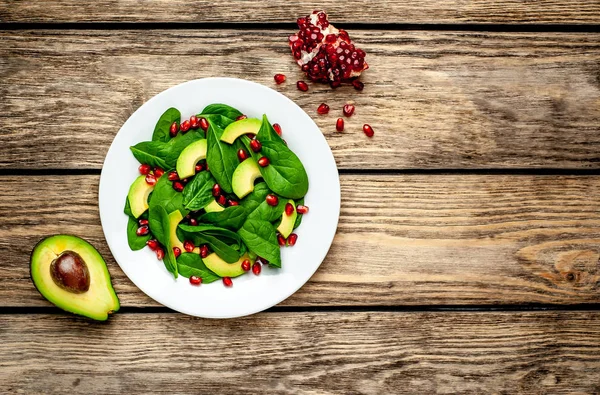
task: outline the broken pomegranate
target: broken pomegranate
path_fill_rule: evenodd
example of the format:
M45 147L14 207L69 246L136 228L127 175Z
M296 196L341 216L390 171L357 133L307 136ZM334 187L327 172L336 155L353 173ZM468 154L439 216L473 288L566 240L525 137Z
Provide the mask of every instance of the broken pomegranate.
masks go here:
M303 18L298 18L297 23L299 31L289 37L289 43L293 56L300 67L312 81L329 82L333 88L339 86L344 82L349 82L360 76L363 71L369 68L365 60L365 51L356 47L345 30L335 28L328 20L325 12L318 10Z

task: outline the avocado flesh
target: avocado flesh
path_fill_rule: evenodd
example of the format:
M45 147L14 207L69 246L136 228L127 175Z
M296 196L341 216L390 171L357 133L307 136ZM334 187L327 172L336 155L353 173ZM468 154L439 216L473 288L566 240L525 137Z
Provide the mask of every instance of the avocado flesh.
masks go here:
M103 321L108 318L108 314L118 311L120 307L119 300L112 286L110 275L104 260L95 248L86 241L75 236L67 235L55 235L41 241L35 246L31 256L30 268L31 272L31 277L38 291L48 300L61 309L96 320ZM51 275L50 268L54 260L65 251L72 251L79 255L85 263L89 272L89 289L82 293L75 293L67 291L55 283Z
M243 135L251 133L256 135L260 129L262 122L261 120L254 118L246 118L241 120L233 122L226 127L221 137L221 141L231 144L235 141L235 139Z
M175 211L169 214L170 232L169 240L171 248L178 247L182 253L186 252L183 245L182 241L178 237L176 232L179 224L183 218L183 216L179 210L175 210ZM199 253L201 248L195 247L192 253Z
M212 212L219 212L224 210L224 207L219 204L213 199L208 205L204 207L204 209L207 213Z
M292 233L297 216L294 200L287 200L294 208L292 215L287 215L284 210L282 215L281 224L277 227L277 231L286 239Z
M216 253L211 253L205 258L203 258L203 261L207 268L208 268L216 274L221 277L237 277L245 273L246 273L241 267L242 262L246 259L251 260L247 253L236 262L232 263L228 263L220 258Z
M128 198L132 215L136 218L139 218L149 207L148 200L149 194L153 191L154 187L153 185L149 185L145 180L145 175L140 175L142 176L137 177L131 185L128 194Z
M177 160L176 167L177 174L181 179L190 177L195 174L195 167L198 162L203 159L206 159L207 147L207 141L204 139L189 144L180 154Z
M260 170L256 162L253 158L247 158L236 167L232 176L232 185L233 191L240 199L246 196L254 190L254 183L257 178L262 177Z

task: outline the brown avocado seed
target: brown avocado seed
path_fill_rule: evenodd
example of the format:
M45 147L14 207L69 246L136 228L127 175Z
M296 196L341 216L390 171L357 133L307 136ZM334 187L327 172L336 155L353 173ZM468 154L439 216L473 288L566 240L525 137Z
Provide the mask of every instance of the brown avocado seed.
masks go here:
M79 294L88 291L90 284L90 279L88 267L80 255L72 251L64 251L54 260L52 262L50 266L50 274L55 284L66 291Z

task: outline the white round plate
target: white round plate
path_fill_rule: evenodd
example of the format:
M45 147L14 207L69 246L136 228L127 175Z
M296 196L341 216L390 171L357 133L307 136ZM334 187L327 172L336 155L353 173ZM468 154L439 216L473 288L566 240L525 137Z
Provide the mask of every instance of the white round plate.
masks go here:
M292 101L280 93L259 84L244 80L228 78L206 78L187 82L173 87L157 95L141 106L125 123L116 136L107 154L101 174L99 192L99 204L102 227L111 252L122 269L135 285L156 301L170 308L186 314L209 318L229 318L253 314L276 305L297 291L316 271L328 252L336 231L340 209L340 188L338 172L332 153L321 131L308 115ZM264 268L259 277L250 273L234 279L232 288L226 288L221 281L199 286L192 286L187 278L174 279L148 247L134 252L128 247L126 230L128 219L123 210L129 186L138 175L138 163L128 148L142 141L150 140L155 124L162 113L169 107L179 108L183 120L199 112L210 103L223 103L234 107L250 117L260 118L265 112L271 122L280 124L289 147L296 153L304 165L309 179L309 190L304 201L311 211L303 217L301 226L296 230L298 241L294 247L282 248L282 269Z

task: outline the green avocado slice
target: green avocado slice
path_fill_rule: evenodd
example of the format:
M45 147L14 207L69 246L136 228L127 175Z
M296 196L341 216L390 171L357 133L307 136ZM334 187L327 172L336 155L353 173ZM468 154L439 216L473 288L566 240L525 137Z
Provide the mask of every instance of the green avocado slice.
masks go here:
M294 228L295 220L296 222L297 212L295 206L294 200L290 199L287 203L291 204L294 208L293 213L288 216L284 211L282 215L281 222L277 228L277 231L286 239L292 232Z
M262 122L261 120L254 118L246 118L241 120L233 122L226 127L223 132L220 139L224 142L231 144L240 136L251 133L256 135L260 129Z
M207 257L203 259L204 264L214 273L221 277L237 277L245 273L246 273L241 267L242 262L247 259L253 262L247 254L243 256L236 262L232 263L228 263L222 259L215 253L210 253Z
M236 167L232 176L232 185L233 191L240 199L251 193L254 189L254 183L257 178L262 177L260 170L256 162L253 158L247 158Z
M139 218L149 207L148 200L149 195L154 189L154 185L149 185L145 180L145 176L141 175L135 179L130 188L128 194L128 199L130 207L131 213L135 218Z
M181 179L190 177L195 174L195 167L198 162L203 159L206 159L207 147L207 140L201 139L189 144L180 154L177 160L176 169L178 175Z

